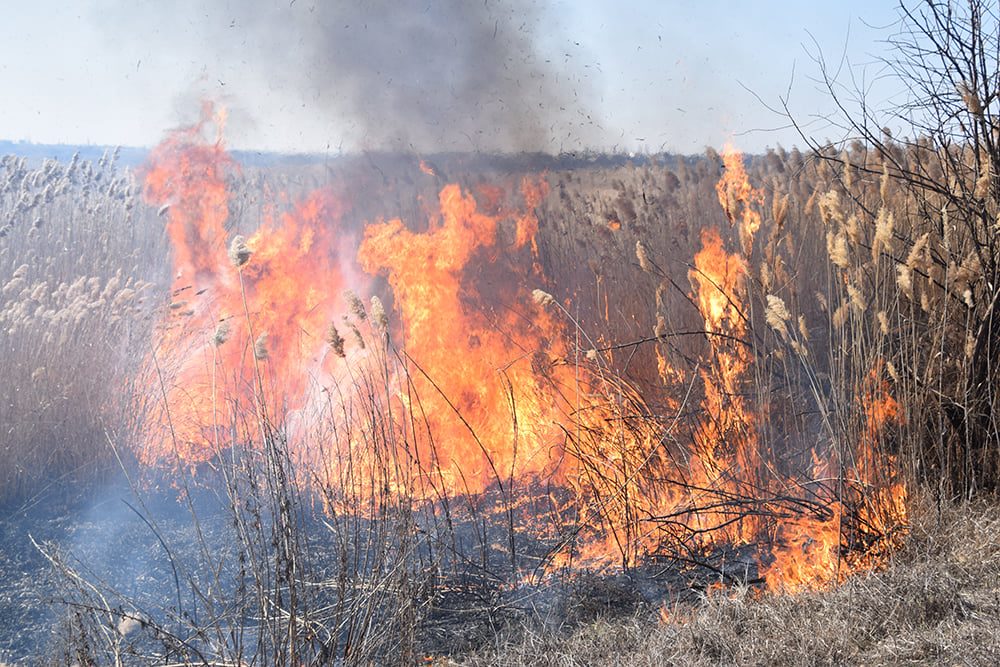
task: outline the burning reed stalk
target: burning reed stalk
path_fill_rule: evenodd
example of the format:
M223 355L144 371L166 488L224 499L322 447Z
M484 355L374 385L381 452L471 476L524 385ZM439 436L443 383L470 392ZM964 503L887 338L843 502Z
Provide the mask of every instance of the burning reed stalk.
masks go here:
M331 322L326 335L326 341L330 347L338 357L345 358L346 356L344 348L345 341L339 333L334 322Z
M989 253L997 207L989 181L994 158L961 148L939 155L916 144L871 152L871 144L818 150L816 163L782 150L746 164L726 155L731 174L748 166L749 181L720 189L714 209L703 199L713 190L718 154L697 163L582 171L547 208L540 255L555 275L594 278L593 302L574 305L572 342L564 359L532 355L532 370L545 379L550 368L572 364L572 378L547 395L566 409L560 453L574 465L562 492L572 499L570 515L547 509L560 540L540 569L562 557L574 564L580 550L597 543L628 568L649 554L714 568L707 555L736 544L755 543L765 576L814 586L836 582L847 569L880 564L901 539L907 491L897 463L908 460L910 471L964 493L991 483L997 442L989 375L996 353ZM281 410L275 410L262 334L256 337L244 280L250 280L251 252L237 236L229 249L239 274L248 345L253 340L254 396L239 400L222 432L239 434L224 446L240 453L227 480L238 536L253 562L240 574L253 591L238 620L259 619L255 649L217 637L218 654L239 661L256 650L265 661L386 655L394 642L408 645L419 603L417 561L437 567L470 560L454 530L466 502L480 549L476 570L494 576L491 557L494 487L454 497L452 490L471 483L447 467L450 453L433 433L430 384L482 449L506 513L511 570L517 570L511 514L520 487L514 473L522 433L513 383L507 384L514 423L511 468L501 467L444 388L385 337L385 311L373 301L370 314L355 293L346 296L355 351L331 324L326 340L338 358L359 357L325 387L327 420L295 427L315 431L322 469L315 474L329 513L339 563L334 580L311 579L302 518L307 499ZM687 226L719 206L739 229L711 237ZM565 297L576 285L531 292L536 305L568 315ZM899 179L926 168L939 170L948 187L925 190ZM716 249L720 270L689 269L691 257ZM761 219L765 197L748 185L750 179L769 188L771 220ZM598 345L594 341L636 340L631 327L656 334L637 343ZM243 627L221 613L205 612L217 627ZM386 618L394 638L382 641L371 628ZM580 272L580 248L593 254L590 272ZM678 287L670 273L691 278L692 289ZM11 292L22 292L24 275L13 275ZM644 234L667 227L677 234ZM604 200L610 181L617 197ZM977 119L988 110L966 108Z
M244 237L238 235L233 238L229 248L229 258L234 267L241 269L246 265L252 255L252 251L247 246Z

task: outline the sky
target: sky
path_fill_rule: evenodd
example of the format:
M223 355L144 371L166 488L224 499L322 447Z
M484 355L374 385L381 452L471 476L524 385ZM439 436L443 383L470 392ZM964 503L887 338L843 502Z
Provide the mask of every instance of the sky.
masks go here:
M0 139L55 143L151 146L170 129L194 121L205 98L228 108L227 143L234 148L300 152L332 152L379 148L394 140L417 150L532 148L555 152L583 149L694 153L729 142L746 151L803 144L797 132L774 110L787 95L791 110L815 137L838 139L837 129L820 120L833 106L820 84L815 55L821 53L834 67L843 60L861 73L871 101L887 103L900 92L878 74L897 15L895 3L774 1L684 2L674 1L522 0L512 10L494 0L399 47L397 60L386 63L362 52L375 34L388 33L378 48L393 48L395 37L412 20L405 10L386 22L396 26L383 32L375 10L354 22L312 0L213 1L37 0L7 4L0 27ZM405 93L441 96L439 87L423 78L446 66L431 56L422 71L419 61L428 42L439 42L446 57L450 40L465 61L474 61L490 32L508 36L509 57L496 71L477 62L449 75L448 90L478 90L468 77L495 76L512 64L517 71L496 96L503 109L484 110L480 101L434 129L382 131L407 112L408 97L381 97L379 77L387 66L386 87L402 74L422 78ZM502 125L532 114L533 130L513 137L496 128L476 129L476 123ZM325 12L338 31L315 29L315 17ZM351 45L352 58L340 53L330 41ZM530 92L515 104L508 97L523 88ZM468 26L485 21L487 27L468 36ZM394 109L367 113L383 104ZM366 76L373 85L358 86Z

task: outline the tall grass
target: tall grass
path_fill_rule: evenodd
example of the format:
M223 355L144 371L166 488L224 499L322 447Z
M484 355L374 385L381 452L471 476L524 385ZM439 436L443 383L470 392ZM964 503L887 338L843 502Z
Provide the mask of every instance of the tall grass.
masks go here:
M477 572L491 624L505 608L498 586L537 558L509 519L519 486L500 479L498 497L454 498L434 487L433 470L407 457L428 426L393 412L391 396L412 395L407 374L418 372L384 335L384 309L327 332L331 353L342 355L346 338L362 336L373 361L350 372L347 403L334 400L308 436L328 468L305 477L289 442L285 416L264 410L263 389L270 386L266 336L235 342L217 330L217 344L246 344L258 399L232 408L214 462L226 490L223 505L231 515L233 552L215 552L207 540L177 578L178 603L149 604L88 586L65 559L50 553L70 585L81 649L77 659L118 660L129 654L151 659L236 661L254 659L282 665L331 659L361 663L420 653L420 633L435 625L435 605L447 596L456 578ZM946 233L949 210L921 200L894 181L886 162L860 145L819 157L780 150L748 160L750 182L764 191L764 225L750 254L745 309L754 364L744 388L771 465L817 483L788 493L845 501L867 526L845 526L845 547L861 552L879 538L898 548L901 536L875 534L892 526L872 514L882 507L878 492L902 470L909 481L931 482L942 499L987 486L994 445L971 439L972 430L931 428L956 413L976 414L976 334L989 319L987 284L973 259L977 229ZM713 357L688 279L702 227L719 226L730 249L742 247L714 192L722 160L712 150L700 158L548 174L552 192L539 209L541 261L552 281L547 285L576 334L575 363L593 365L611 387L630 388L618 395L621 424L653 431L681 423L662 451L676 452L705 416L675 398L693 390L685 382ZM109 460L102 450L115 410L89 408L104 396L113 407L151 335L138 275L159 278L143 259L167 253L159 233L86 234L69 254L53 250L87 225L132 229L130 197L93 189L114 176L110 166L99 179L93 172L56 202L85 206L66 215L80 223L51 231L10 228L1 256L8 273L1 316L17 346L4 362L19 380L7 401L13 415L49 414L62 429L39 435L37 426L10 433L12 477L20 494L51 475ZM635 485L663 483L638 474L648 461L631 459L615 449L625 427L612 438L599 429L580 429L568 448L592 478L615 492L589 517L555 517L547 548L564 544L616 512L612 528L626 568L637 560L633 539L650 524ZM247 174L239 187L232 232L252 230L254 208L263 206L258 174ZM891 395L902 416L872 431L865 403ZM20 189L70 168L47 165L30 178L22 163L4 162ZM397 204L408 221L426 219L418 198ZM436 499L430 506L399 490L420 485ZM812 450L824 453L826 479L816 480ZM376 198L365 198L349 215L361 220ZM31 196L9 197L7 210L19 212ZM51 402L70 388L79 401ZM246 261L237 242L233 261ZM233 436L253 432L252 444Z
M68 165L52 161L30 167L25 159L7 155L0 162L0 338L3 346L0 363L0 502L21 499L66 476L78 473L83 481L108 466L111 457L106 434L128 440L137 421L130 411L131 377L149 342L154 293L150 287L164 278L165 266L157 260L167 249L162 233L151 213L140 205L132 174L115 168L115 155L109 154L95 164L74 158Z

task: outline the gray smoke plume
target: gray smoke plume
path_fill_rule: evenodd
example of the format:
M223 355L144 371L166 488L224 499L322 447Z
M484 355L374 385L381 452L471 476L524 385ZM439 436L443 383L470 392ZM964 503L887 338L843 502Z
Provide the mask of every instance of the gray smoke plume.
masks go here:
M494 6L477 0L433 0L429 2L400 2L393 0L372 0L365 2L329 3L308 29L305 47L311 51L310 76L325 77L337 106L357 121L376 144L413 145L421 147L461 144L518 150L544 147L550 119L568 105L568 93L554 71L536 54L530 30L537 18L533 7L521 1Z
M253 0L228 6L169 3L170 11L149 3L140 10L123 8L148 26L155 21L157 35L166 31L178 37L170 45L183 60L185 47L199 51L216 50L226 58L247 61L270 94L289 96L288 104L303 104L351 125L356 144L366 148L404 150L555 150L563 143L579 145L583 136L595 129L578 100L586 98L585 81L547 61L537 41L549 36L543 9L532 0L399 0L293 1ZM234 92L242 105L251 102Z

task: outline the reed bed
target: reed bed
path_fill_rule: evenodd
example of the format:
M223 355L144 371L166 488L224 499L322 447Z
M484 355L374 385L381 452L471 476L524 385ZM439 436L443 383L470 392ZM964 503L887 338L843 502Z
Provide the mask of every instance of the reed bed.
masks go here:
M132 174L115 168L115 155L109 153L96 164L76 159L64 165L51 160L30 167L24 159L7 155L0 163L0 330L4 334L0 363L0 477L0 502L22 501L47 486L73 479L85 480L107 468L112 460L106 435L127 440L137 423L130 411L131 382L139 360L149 344L155 298L154 285L164 279L164 265L152 260L166 252L166 242L152 215L141 204Z
M988 13L974 0L946 17L933 2L908 15L897 71L928 91L916 137L896 139L867 116L846 123L858 138L744 158L711 150L698 157L660 156L545 173L549 194L537 205L537 263L530 316L559 318L568 339L562 359L533 353L531 365L542 378L559 364L586 371L593 383L560 388L553 400L570 416L570 393L594 395L610 406L600 427L576 413L561 447L578 474L543 499L520 497L532 482L493 468L494 483L482 493L447 492L418 384L447 396L390 335L393 307L347 294L345 311L322 334L330 353L349 364L344 386L322 387L332 396L323 415L295 431L310 447L290 446L291 415L281 410L269 332L256 330L242 272L253 257L245 238L280 197L320 181L345 198L347 230L394 215L419 230L427 219L426 203L452 174L484 211L517 210L519 169L466 171L442 158L430 175L380 155L364 168L234 173L226 245L241 288L246 340L234 340L226 322L206 334L215 346L240 345L247 351L238 374L251 391L228 400L229 422L213 424L216 450L206 465L220 480L232 551L218 551L198 533L195 559L172 569L175 597L145 601L92 581L55 545L38 545L65 582L66 661L118 663L412 664L424 658L460 664L719 664L818 664L996 660L997 556L992 506L967 504L999 490L1000 444L995 372L1000 344L998 117ZM9 342L0 371L15 380L2 389L3 494L23 498L59 475L110 469L115 445L136 437L135 364L151 341L150 314L181 327L187 311L163 289L163 234L150 224L169 210L139 206L131 175L117 172L111 155L99 165L45 163L31 170L18 158L5 158L0 169L0 326ZM719 580L658 610L633 589L608 592L607 603L542 604L518 587L566 553L570 579L579 541L600 534L631 578L645 560L707 570ZM814 536L792 543L782 529L802 525L833 528L834 567L810 589L760 599L766 579L717 567L714 536L750 524L763 545L809 552ZM705 489L682 479L706 453L728 456L717 486ZM913 45L938 38L942 56L954 42L983 55L937 65ZM662 514L651 499L668 486L701 493L701 502ZM519 513L552 519L534 543L518 521ZM201 484L178 460L176 482L187 500ZM726 267L720 284L700 262L713 251ZM460 611L469 631L463 638L445 628ZM703 300L709 292L721 314L710 322ZM663 537L652 552L638 537L653 532ZM498 236L517 253L516 230ZM189 502L191 524L199 531L199 511ZM153 380L165 397L169 374Z

